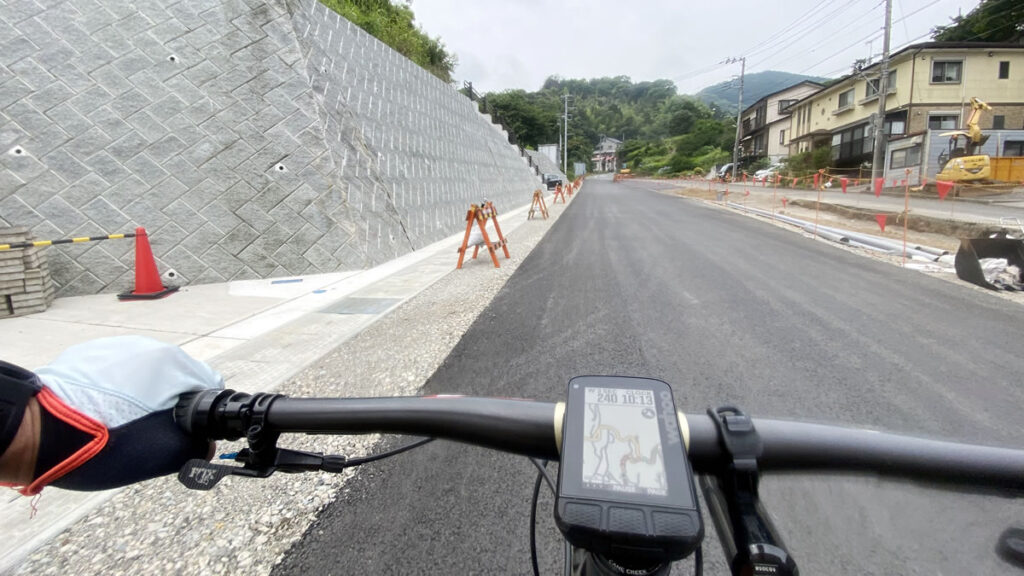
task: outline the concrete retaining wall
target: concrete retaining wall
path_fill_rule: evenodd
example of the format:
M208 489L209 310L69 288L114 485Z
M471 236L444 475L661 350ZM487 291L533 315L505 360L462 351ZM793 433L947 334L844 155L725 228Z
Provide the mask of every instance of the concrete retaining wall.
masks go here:
M314 0L214 0L183 2L164 0L132 4L107 0L72 0L56 5L0 0L0 143L0 226L29 226L37 239L105 235L146 227L161 271L173 268L185 282L211 282L325 272L373 266L461 230L467 204L486 197L505 210L528 202L539 181L507 138L462 95ZM134 278L130 240L46 248L59 296L129 289Z

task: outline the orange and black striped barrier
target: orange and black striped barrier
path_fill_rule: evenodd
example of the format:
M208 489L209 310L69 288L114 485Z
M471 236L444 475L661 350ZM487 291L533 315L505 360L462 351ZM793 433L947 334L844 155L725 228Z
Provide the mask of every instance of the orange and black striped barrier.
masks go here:
M533 194L533 198L528 215L528 220L533 219L535 213L539 212L544 219L548 219L548 211L544 200L542 191L538 188Z
M556 186L553 199L552 204L557 204L560 197L562 202L564 205L566 200L563 188L561 184Z
M497 211L491 202L486 201L481 205L472 204L466 218L467 224L463 242L458 250L459 254L457 269L461 269L465 255L470 243L474 223L477 224L482 240L473 242L473 259L477 258L481 245L486 246L490 254L493 263L496 268L500 267L496 251L500 247L503 251L506 259L510 257L506 241L501 231L497 218ZM493 221L498 240L492 242L486 228L486 224L489 220Z
M129 238L133 238L137 235L131 232L127 234L114 234L103 236L80 237L54 240L35 241L10 244L0 244L0 251L29 248L34 247L43 247L62 244L81 243L106 240Z
M90 242L94 241L135 238L135 288L128 292L118 294L119 300L149 300L162 298L178 290L176 286L166 287L161 281L148 239L147 231L142 227L137 227L134 233L114 234L103 236L80 237L64 239L37 241L8 244L0 244L0 251Z

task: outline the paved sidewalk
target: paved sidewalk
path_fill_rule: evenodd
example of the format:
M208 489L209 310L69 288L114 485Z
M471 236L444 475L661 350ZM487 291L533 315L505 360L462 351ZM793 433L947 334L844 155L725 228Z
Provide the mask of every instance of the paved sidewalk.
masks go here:
M207 362L223 375L229 388L244 391L272 391L288 379L452 271L463 236L462 232L370 270L267 280L244 281L186 287L165 299L153 301L121 302L112 294L57 299L47 312L1 320L0 358L32 369L47 363L68 346L95 338L136 333L178 345L197 358ZM30 521L31 501L11 491L0 503L0 573L5 573L35 549L119 492L79 493L50 488L45 491L35 518ZM514 231L525 223L529 205L499 214L503 233L510 238L509 251L516 251ZM464 266L493 266L485 251L474 261L467 256ZM529 222L550 226L554 219Z

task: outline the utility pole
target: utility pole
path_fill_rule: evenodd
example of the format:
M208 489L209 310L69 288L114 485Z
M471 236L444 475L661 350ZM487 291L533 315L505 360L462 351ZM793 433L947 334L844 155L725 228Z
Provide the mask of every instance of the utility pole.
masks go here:
M567 131L567 123L569 118L568 105L571 95L565 94L561 96L564 104L563 121L563 173L568 175L567 166L567 144L568 140Z
M890 44L892 0L886 0L884 37L883 35L883 58L881 64L881 69L878 81L878 96L879 106L874 125L874 146L872 160L872 179L884 178L884 147L886 139L883 133L888 87L888 78L890 51Z
M731 58L724 61L724 63L730 63L741 62L741 71L738 98L738 105L736 134L733 153L732 181L736 181L739 158L739 146L742 135L741 121L742 113L743 92L745 69L745 56L738 58Z

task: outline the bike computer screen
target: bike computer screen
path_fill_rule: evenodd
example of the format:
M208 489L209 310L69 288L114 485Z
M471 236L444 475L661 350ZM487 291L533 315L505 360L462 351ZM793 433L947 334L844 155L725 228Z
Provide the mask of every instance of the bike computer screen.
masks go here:
M697 506L692 474L682 441L670 387L662 381L641 378L586 376L570 380L563 429L563 441L555 515L557 524L571 544L608 556L641 562L664 562L683 558L695 549L703 535L702 521Z

